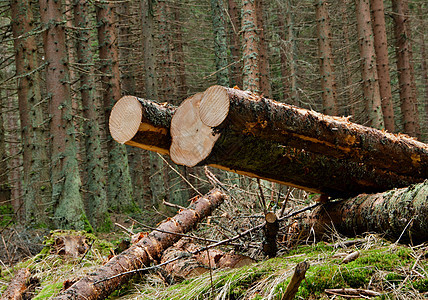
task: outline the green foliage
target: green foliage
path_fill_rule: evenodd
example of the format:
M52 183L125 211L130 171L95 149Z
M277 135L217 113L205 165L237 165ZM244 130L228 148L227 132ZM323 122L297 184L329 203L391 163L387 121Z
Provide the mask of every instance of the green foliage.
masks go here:
M425 293L428 292L428 280L427 278L423 278L423 279L416 280L416 281L412 283L413 287L421 293Z
M63 283L61 282L56 282L45 286L40 292L40 293L33 298L35 300L49 299L53 296L59 293L63 286Z
M0 227L4 227L10 224L11 222L14 218L14 212L13 208L11 204L3 204L5 205L0 205Z

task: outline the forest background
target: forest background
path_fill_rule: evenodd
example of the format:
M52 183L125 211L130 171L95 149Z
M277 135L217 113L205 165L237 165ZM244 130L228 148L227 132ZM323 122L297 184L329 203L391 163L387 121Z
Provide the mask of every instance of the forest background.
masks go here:
M426 49L428 4L423 0L354 0L327 1L323 0L128 0L120 1L54 0L0 0L0 223L2 227L15 223L34 228L65 228L110 231L115 214L146 214L151 219L153 208L161 209L162 199L185 206L197 189L204 194L209 188L200 167L190 168L175 165L166 157L140 149L118 144L109 136L108 119L112 105L124 94L178 105L187 97L203 90L214 84L251 90L274 100L337 116L350 116L351 121L396 133L404 133L426 142L428 138L428 79ZM252 182L233 173L219 172L220 180L246 188ZM285 188L273 183L271 188L279 190Z

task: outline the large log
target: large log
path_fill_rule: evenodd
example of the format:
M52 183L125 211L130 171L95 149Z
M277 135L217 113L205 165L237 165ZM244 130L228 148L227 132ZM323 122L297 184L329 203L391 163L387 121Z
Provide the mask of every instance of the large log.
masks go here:
M138 269L148 265L153 260L159 258L163 251L181 238L171 233L184 233L190 230L201 220L210 214L215 208L221 204L226 197L226 195L218 190L212 190L211 192L193 202L188 208L181 211L175 216L169 219L157 227L164 232L154 231L134 245L120 254L111 259L108 263L94 272L89 274L81 279L54 299L104 299L110 294L120 285L129 280L132 274L127 274L122 276L116 276L125 272ZM114 276L118 277L110 278ZM111 278L107 280L104 279Z
M383 234L394 240L399 240L405 242L411 241L416 243L428 241L428 181L425 182L413 185L406 188L396 189L381 193L371 194L363 194L352 198L329 202L317 207L313 212L309 213L304 217L296 221L290 229L290 233L292 232L300 239L304 240L309 236L315 234L318 239L322 239L325 234L330 235L332 229L344 235L353 236L367 232L374 232Z
M178 109L130 96L126 96L119 100L114 108L110 117L110 129L113 137L116 141L166 154L170 154L175 162L189 166L206 164L245 175L264 179L336 197L348 197L364 192L378 192L423 181L428 175L428 153L427 146L408 137L391 134L352 123L342 118L331 117L259 97L243 91L215 86L208 89L197 102L194 98L187 99ZM193 120L190 124L174 121L176 114L180 120L185 120L186 113L191 113ZM217 141L206 143L207 127L214 126L208 135L214 136ZM169 130L175 134L172 138Z

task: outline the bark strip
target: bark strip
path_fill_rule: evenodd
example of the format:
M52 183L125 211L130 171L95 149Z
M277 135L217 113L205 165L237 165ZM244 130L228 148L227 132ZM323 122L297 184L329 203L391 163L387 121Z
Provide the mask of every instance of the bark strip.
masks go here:
M54 299L104 299L110 294L119 286L130 279L132 275L128 274L103 281L102 280L128 271L138 269L149 264L154 259L158 259L163 250L164 250L180 239L177 235L157 231L153 231L147 236L125 251L111 259L108 263L94 272L89 274L74 284ZM174 217L167 220L157 227L163 231L182 233L189 231L200 221L207 216L217 207L221 204L226 197L221 191L214 189L204 196L199 198L195 201L186 209L181 211ZM94 284L97 280L102 282Z
M12 280L9 284L7 288L4 292L1 298L1 299L6 300L19 300L23 299L23 294L27 291L28 287L27 282L29 279L31 275L30 270L26 268L22 268L24 269L19 270Z

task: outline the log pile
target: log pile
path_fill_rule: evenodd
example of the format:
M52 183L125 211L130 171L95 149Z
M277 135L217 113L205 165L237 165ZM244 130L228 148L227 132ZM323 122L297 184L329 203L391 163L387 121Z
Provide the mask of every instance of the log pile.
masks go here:
M428 178L428 146L409 137L401 135L396 135L349 122L346 118L333 117L266 99L245 91L217 86L212 86L203 93L197 94L187 99L177 108L130 96L125 96L119 100L113 109L110 118L110 131L114 139L119 142L169 155L175 163L188 166L209 165L241 174L268 180L335 197L348 197L363 193L379 192L420 182Z

